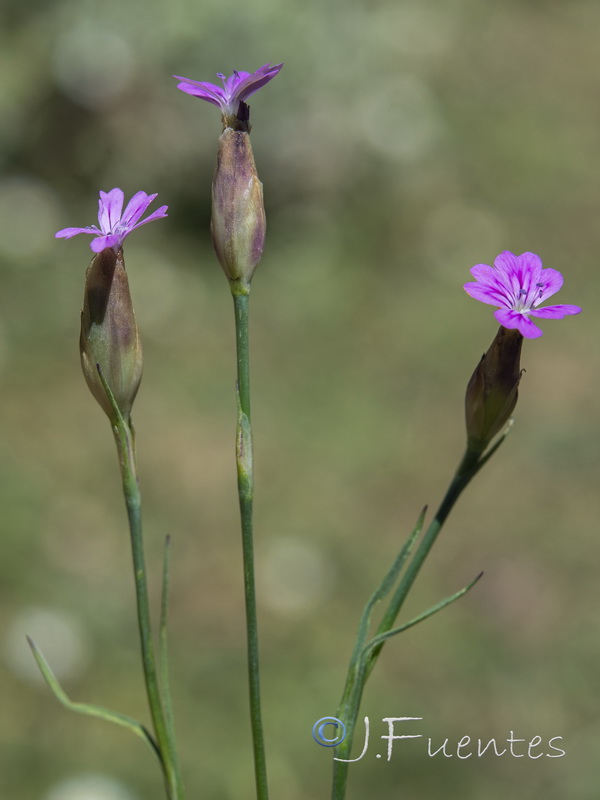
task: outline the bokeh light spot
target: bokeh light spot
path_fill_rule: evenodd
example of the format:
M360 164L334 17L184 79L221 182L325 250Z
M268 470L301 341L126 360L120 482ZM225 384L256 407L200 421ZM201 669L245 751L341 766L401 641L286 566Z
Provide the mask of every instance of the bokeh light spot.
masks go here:
M137 796L122 784L110 777L100 774L83 774L64 780L52 787L48 793L43 796L43 800L136 800Z
M71 679L79 676L83 673L90 658L90 649L85 634L77 620L72 616L61 611L38 608L24 609L15 616L9 625L4 638L3 646L5 661L15 675L32 683L43 683L43 678L27 643L26 636L30 637L46 658L58 680Z
M12 176L0 181L0 253L7 261L29 259L38 255L46 250L60 224L56 196L50 188L40 181L24 176Z
M489 210L471 207L460 202L453 202L439 207L432 212L425 222L422 238L422 245L425 261L433 266L434 270L454 284L458 280L464 282L471 280L468 270L477 263L486 263L486 256L491 261L501 250L510 249L507 231L501 220Z
M112 31L100 29L98 25L85 24L67 31L58 39L53 56L53 71L55 80L65 94L77 104L93 109L109 103L127 87L133 74L134 60L130 47L122 37Z
M442 134L443 126L435 97L426 83L411 74L400 77L396 76L375 86L366 98L362 115L360 119L363 135L372 148L384 155L400 161L409 161L423 156L430 151Z
M272 542L264 554L264 560L261 570L260 585L262 601L272 610L284 615L299 616L309 613L321 604L330 594L335 578L332 568L321 549L315 543L291 537L287 537Z

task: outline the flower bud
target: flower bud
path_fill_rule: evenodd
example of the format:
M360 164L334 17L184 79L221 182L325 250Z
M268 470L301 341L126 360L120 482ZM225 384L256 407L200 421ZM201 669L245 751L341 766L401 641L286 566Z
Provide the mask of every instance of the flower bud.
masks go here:
M482 453L496 434L506 425L516 405L518 394L518 386L521 378L520 359L523 336L517 331L501 327L487 352L483 355L468 384L465 403L468 448L473 451Z
M83 373L90 390L111 421L115 423L115 414L98 373L98 365L103 377L113 394L117 405L124 418L128 423L133 402L140 384L142 372L142 350L134 314L124 262L122 248L116 254L112 248L106 248L97 254L88 268L86 276L83 310L81 316L80 350Z
M257 175L250 139L248 132L227 127L220 136L217 164L212 186L212 207L211 228L213 243L218 259L229 280L247 290L263 250L266 226L262 185Z

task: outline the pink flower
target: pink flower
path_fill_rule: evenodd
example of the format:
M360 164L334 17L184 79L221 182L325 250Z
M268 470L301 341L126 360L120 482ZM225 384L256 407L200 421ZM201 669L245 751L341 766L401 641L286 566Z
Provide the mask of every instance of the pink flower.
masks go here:
M476 265L470 271L477 281L464 284L465 291L475 299L498 307L494 314L497 321L506 329L517 329L525 338L536 338L542 335L541 329L530 320L530 316L548 319L560 319L567 315L580 314L581 308L574 305L554 305L538 308L543 301L560 290L563 283L563 276L557 270L550 268L543 268L541 259L535 253L527 252L517 256L509 251L504 251L495 259L493 267L483 264Z
M283 64L272 65L268 63L253 73L242 71L234 71L230 78L218 72L218 76L223 83L223 87L207 82L200 82L178 76L172 76L181 81L176 88L186 93L205 100L219 107L225 119L238 118L240 110L240 104L274 78L282 68Z
M95 225L82 228L66 228L59 231L55 234L56 238L71 238L79 234L89 234L95 237L90 244L92 251L98 253L107 248L111 248L117 253L127 236L135 229L147 223L167 216L167 206L162 206L152 213L145 219L140 221L141 217L158 194L148 195L142 191L136 193L129 202L123 214L124 192L118 188L113 188L108 194L100 190L99 209L98 216L99 228Z

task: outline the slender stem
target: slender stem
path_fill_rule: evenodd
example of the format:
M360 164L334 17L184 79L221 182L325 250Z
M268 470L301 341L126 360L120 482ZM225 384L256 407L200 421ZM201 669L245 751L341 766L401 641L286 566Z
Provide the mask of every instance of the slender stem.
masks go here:
M479 454L467 450L464 455L438 510L407 568L377 630L377 635L390 630L421 568L440 532L444 523L461 493L479 469ZM368 669L369 674L380 651L383 643L372 652Z
M345 796L349 765L348 761L352 748L354 732L361 700L367 677L365 660L361 656L355 666L349 670L343 695L338 711L338 718L342 720L346 727L346 737L342 743L335 748L335 759L345 759L341 761L335 760L333 770L332 800L344 800Z
M136 473L133 434L130 426L121 418L113 427L121 468L122 480L130 530L137 606L138 625L140 633L142 660L147 696L164 775L167 797L171 800L183 800L184 794L175 745L169 733L156 668L151 627L147 577L143 546L140 492Z
M247 636L247 651L249 686L250 715L252 732L257 800L268 800L268 790L264 739L261 714L258 635L253 548L253 484L250 397L248 310L249 302L249 286L233 287L236 336L238 411L237 448L238 487L241 521Z
M163 568L159 633L158 662L159 688L163 703L167 736L177 771L179 783L181 784L181 777L179 773L170 685L169 674L168 645L168 615L169 587L170 578L169 574L170 558L170 534L165 541L163 564Z
M486 456L467 450L462 459L435 516L404 573L383 617L375 635L377 637L391 630L398 614L420 570L439 534L444 523L462 492L471 480L499 445L500 441ZM346 738L336 749L336 758L348 759L351 753L354 731L364 688L380 652L386 642L382 641L379 645L364 650L360 657L352 659L337 716L346 724ZM344 800L345 796L349 765L348 761L334 761L332 795L332 800Z

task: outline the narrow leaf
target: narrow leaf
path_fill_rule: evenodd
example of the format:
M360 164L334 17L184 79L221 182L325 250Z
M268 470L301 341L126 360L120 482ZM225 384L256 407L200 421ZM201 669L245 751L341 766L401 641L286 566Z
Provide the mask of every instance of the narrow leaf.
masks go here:
M479 580L483 576L483 571L470 583L454 594L438 603L408 622L379 635L374 637L365 647L363 651L363 657L367 656L376 648L382 644L388 639L408 629L430 617L460 598L470 590Z
M391 590L399 575L414 545L422 530L427 510L426 505L421 512L416 523L415 527L409 536L382 582L372 595L368 601L363 612L359 626L357 638L357 649L362 648L364 644L373 611L377 603L381 601Z
M26 637L41 672L52 693L61 704L72 711L112 722L128 729L141 738L150 746L161 762L162 760L156 742L148 730L138 721L130 717L96 705L74 702L66 695L41 652L31 639Z
M480 470L495 453L509 434L513 425L513 419L511 418L508 422L501 435L495 443L480 459L474 472L472 478Z

